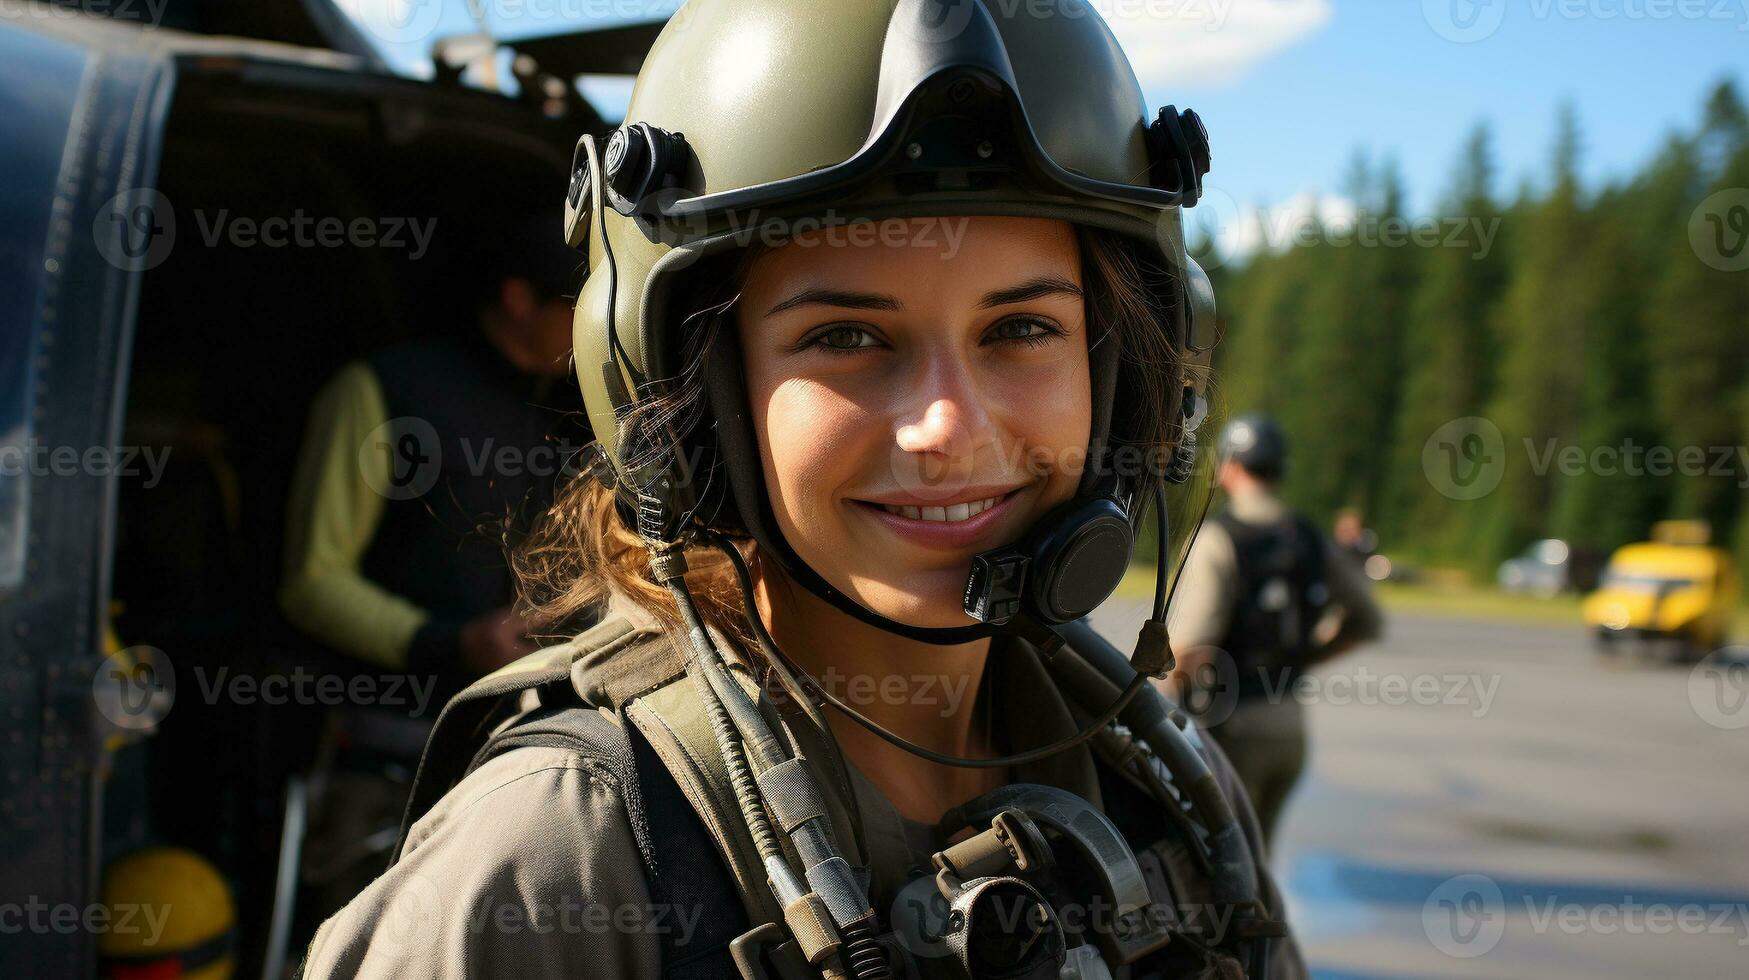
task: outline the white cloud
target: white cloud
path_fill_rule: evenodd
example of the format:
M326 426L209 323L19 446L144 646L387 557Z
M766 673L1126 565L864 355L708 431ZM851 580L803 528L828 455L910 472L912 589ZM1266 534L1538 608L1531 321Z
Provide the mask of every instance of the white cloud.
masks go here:
M1236 83L1255 65L1320 30L1332 18L1331 0L1090 0L1099 9L1131 61L1146 92L1153 93L1183 85L1220 86Z
M1212 239L1220 263L1242 260L1261 250L1281 252L1297 243L1309 244L1307 231L1316 220L1326 231L1344 231L1356 225L1358 208L1351 198L1305 190L1282 202L1271 205L1252 203L1241 204L1223 192L1210 187L1198 206L1185 214L1187 238L1192 247Z

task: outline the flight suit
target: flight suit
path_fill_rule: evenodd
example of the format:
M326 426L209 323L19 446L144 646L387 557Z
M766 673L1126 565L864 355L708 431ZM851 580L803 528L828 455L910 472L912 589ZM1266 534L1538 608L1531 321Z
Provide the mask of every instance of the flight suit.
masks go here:
M697 929L700 916L724 915L728 910L653 907L639 848L663 846L663 840L641 841L627 809L638 804L634 779L614 760L561 747L530 745L496 755L473 770L411 826L399 861L320 928L307 954L305 977L601 976L654 977L664 975L659 929ZM1072 734L1080 725L1046 673L1036 651L1021 641L998 637L991 654L989 680L996 725L1012 752ZM905 819L868 779L847 762L875 908L884 914L945 844L929 826ZM1086 744L1017 769L1014 780L1056 786L1086 798L1121 822L1114 805L1129 788L1100 765ZM615 636L611 657L631 658L631 643L663 643L660 625L634 604L616 597L594 635ZM1229 764L1211 745L1208 760L1236 807L1253 848L1260 846L1257 825ZM1291 938L1275 941L1271 977L1292 979L1307 975ZM1260 893L1279 919L1282 899L1261 868ZM748 677L745 661L729 657L732 671ZM1131 813L1136 818L1164 821L1157 813Z

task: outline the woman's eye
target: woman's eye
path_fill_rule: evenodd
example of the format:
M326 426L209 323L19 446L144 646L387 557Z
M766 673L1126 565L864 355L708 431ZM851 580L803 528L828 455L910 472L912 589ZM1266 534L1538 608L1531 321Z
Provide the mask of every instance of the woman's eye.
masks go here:
M1040 346L1049 342L1052 338L1062 335L1063 331L1048 321L1034 318L1012 318L996 324L990 331L990 338L997 342L1015 342L1024 343L1030 346Z
M834 351L849 351L872 346L876 346L877 342L873 335L863 327L852 325L840 325L825 329L815 334L808 345L821 347Z

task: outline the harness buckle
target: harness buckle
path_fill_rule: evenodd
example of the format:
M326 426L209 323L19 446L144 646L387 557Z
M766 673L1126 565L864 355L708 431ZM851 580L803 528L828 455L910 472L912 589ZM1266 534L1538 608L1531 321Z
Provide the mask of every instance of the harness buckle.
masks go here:
M777 923L768 922L757 926L730 942L730 954L743 980L818 980L818 971L808 965L798 946Z

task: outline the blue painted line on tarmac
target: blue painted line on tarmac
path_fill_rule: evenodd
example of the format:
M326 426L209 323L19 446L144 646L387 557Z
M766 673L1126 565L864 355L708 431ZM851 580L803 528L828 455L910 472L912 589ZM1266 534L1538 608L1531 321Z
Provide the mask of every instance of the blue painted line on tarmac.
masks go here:
M1399 974L1363 973L1340 969L1323 967L1313 964L1308 966L1312 980L1415 980Z
M1360 861L1330 852L1314 852L1298 857L1284 883L1300 906L1315 910L1324 902L1390 906L1419 907L1448 879L1469 872L1459 869L1440 871L1396 868ZM1654 904L1714 906L1749 905L1749 894L1703 890L1681 890L1633 884L1605 885L1589 882L1527 879L1487 875L1499 888L1508 908L1543 907L1550 903L1588 907L1618 906L1629 900L1641 906Z

